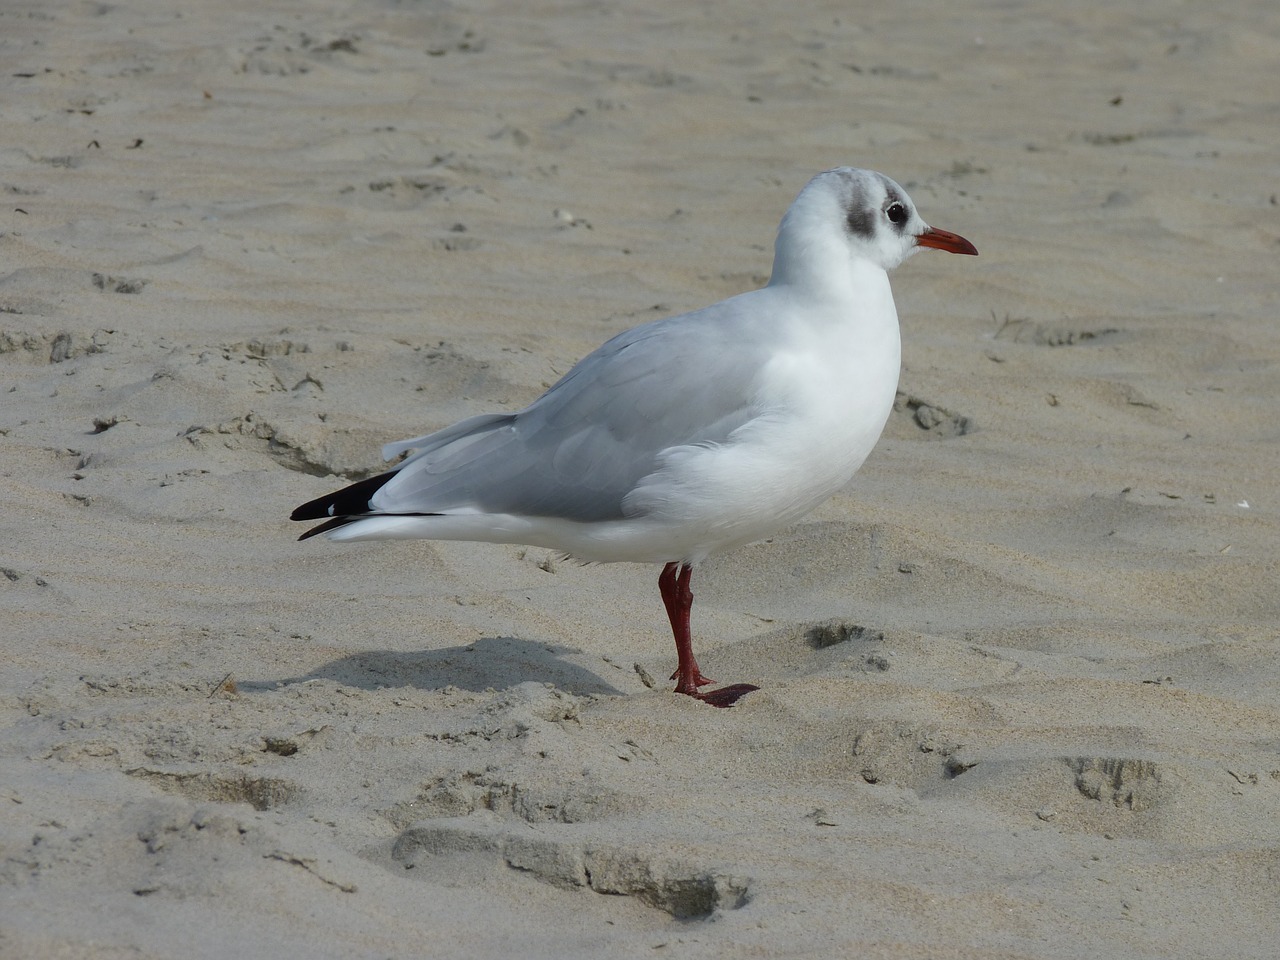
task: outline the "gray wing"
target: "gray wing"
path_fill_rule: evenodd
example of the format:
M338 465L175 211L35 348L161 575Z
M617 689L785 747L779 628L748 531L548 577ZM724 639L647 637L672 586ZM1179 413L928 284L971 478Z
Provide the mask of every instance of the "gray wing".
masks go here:
M766 357L750 330L744 330L735 298L704 310L636 327L617 336L583 359L544 395L519 414L478 416L433 435L389 446L392 451L411 445L419 450L372 499L373 508L386 513L431 513L469 505L487 512L559 517L585 522L623 518L623 497L656 468L661 451L684 444L718 444L755 416L755 384Z

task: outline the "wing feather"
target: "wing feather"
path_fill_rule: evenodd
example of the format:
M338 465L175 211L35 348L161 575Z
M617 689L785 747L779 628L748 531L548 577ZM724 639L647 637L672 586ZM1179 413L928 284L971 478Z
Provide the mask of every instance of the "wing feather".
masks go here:
M767 357L751 330L743 330L735 298L704 310L640 326L619 334L577 364L544 395L520 413L476 416L439 432L385 446L384 456L415 450L368 498L367 513L432 514L466 511L529 516L551 516L589 523L626 517L626 496L661 465L663 451L687 445L710 446L726 442L734 431L761 413L755 400L759 373Z

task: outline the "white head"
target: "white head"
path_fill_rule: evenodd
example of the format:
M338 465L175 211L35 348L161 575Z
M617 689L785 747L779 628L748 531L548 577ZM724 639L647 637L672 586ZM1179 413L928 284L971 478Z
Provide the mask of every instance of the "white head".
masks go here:
M847 270L851 260L861 260L888 272L924 246L954 253L976 255L977 251L970 242L955 234L928 226L918 214L912 201L900 185L879 172L841 166L818 174L805 186L782 219L776 243L772 283L800 282L832 271Z

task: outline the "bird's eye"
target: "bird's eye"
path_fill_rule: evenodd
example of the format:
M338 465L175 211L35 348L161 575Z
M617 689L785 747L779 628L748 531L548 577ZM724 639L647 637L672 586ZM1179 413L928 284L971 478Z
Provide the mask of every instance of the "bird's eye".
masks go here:
M887 207L885 213L889 220L895 224L901 223L907 219L907 214L905 206L902 203L894 202Z

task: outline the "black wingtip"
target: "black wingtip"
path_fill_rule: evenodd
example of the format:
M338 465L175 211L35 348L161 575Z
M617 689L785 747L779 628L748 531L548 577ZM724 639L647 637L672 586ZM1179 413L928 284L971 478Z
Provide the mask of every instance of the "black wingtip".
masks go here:
M394 476L397 471L390 471L357 482L339 490L300 505L289 516L294 521L344 519L368 513L372 496ZM318 528L313 533L329 527Z
M329 520L307 531L300 536L297 540L302 541L325 532L348 524L358 519L353 517L337 517ZM293 519L299 519L296 515Z
M300 521L320 518L323 514L317 514L312 511L318 507L319 500L309 502L294 509L290 516L291 521ZM327 502L329 497L321 498Z

